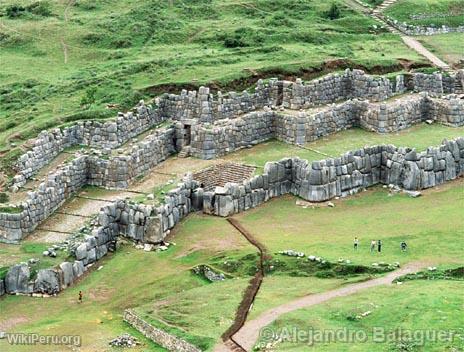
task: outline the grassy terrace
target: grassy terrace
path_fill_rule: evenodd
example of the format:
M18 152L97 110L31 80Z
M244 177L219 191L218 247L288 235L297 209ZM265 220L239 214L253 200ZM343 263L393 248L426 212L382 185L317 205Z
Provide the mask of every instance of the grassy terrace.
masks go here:
M456 27L464 25L464 8L461 1L457 0L400 0L387 8L384 13L393 18L411 25L420 26L428 26L432 25L436 26L440 26L444 25L452 27ZM419 16L422 18L416 18L412 16Z
M224 159L262 166L268 161L278 160L284 157L290 157L295 156L312 161L324 159L329 155L332 157L336 157L347 151L361 148L367 145L369 146L383 144L393 144L399 147L401 146L414 147L419 151L423 151L430 146L437 146L445 139L453 139L464 135L464 127L454 128L436 124L430 125L423 123L397 133L387 134L379 134L370 132L357 128L347 130L325 137L313 142L307 143L306 147L313 150L300 148L296 146L277 141L269 141L258 145L250 149L246 149L227 155Z
M182 86L191 87L210 82L216 87L241 89L252 84L247 79L256 73L266 77L278 75L287 77L294 75L311 76L314 68L320 68L323 61L349 58L353 64L377 71L399 69L398 58L424 63L423 59L405 46L398 37L374 28L375 21L344 7L340 0L341 16L331 21L325 16L330 4L318 1L279 0L275 1L252 0L245 3L232 0L162 1L108 0L82 0L68 7L65 2L54 0L42 1L45 10L27 8L33 1L20 1L25 10L12 14L9 8L18 2L14 0L4 0L0 5L0 50L2 58L2 70L0 74L0 152L6 152L11 159L17 146L43 129L81 119L95 119L116 116L116 111L131 108L139 99L168 90L179 91ZM106 109L107 104L120 104L116 109ZM338 69L336 63L328 68ZM9 162L5 156L2 163Z

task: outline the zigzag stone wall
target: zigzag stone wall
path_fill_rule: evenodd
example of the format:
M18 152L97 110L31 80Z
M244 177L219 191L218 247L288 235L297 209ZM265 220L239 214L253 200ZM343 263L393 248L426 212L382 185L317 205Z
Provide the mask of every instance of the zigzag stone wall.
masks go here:
M353 98L368 99L372 101L381 101L406 90L423 91L439 94L455 93L456 85L462 88L464 74L461 70L455 75L447 76L437 73L431 75L423 74L413 74L409 83L405 85L405 75L399 75L391 81L387 78L370 76L359 70L347 70L341 74L331 74L304 84L300 79L294 82L272 79L265 83L259 80L253 93L244 92L240 94L233 92L224 95L219 92L215 98L207 87L201 87L198 92L183 90L180 95L166 94L156 99L156 106L145 105L143 101L130 112L124 114L120 113L116 119L105 121L86 121L61 129L41 132L37 138L31 141L33 147L20 157L16 165L17 174L14 179L14 187L19 187L25 184L28 179L66 148L75 145L86 145L106 149L115 149L134 137L166 119L180 120L195 119L200 123L209 123L219 120L236 118L246 113L272 106L280 106L293 109L301 109Z
M131 180L145 171L164 160L175 151L172 137L175 132L173 128L168 128L160 131L156 131L131 148L129 156L114 156L107 159L93 155L82 155L63 165L55 171L50 173L45 181L40 184L35 191L28 192L27 199L21 204L18 213L0 213L0 239L11 242L19 241L27 234L33 231L40 222L44 220L63 204L65 200L69 198L71 194L88 184L111 188L126 188Z
M329 200L337 196L344 196L349 195L376 184L393 184L408 190L418 190L432 187L454 179L464 174L464 137L451 141L445 141L438 147L429 147L425 152L417 153L414 149L406 148L399 148L389 145L384 145L364 148L346 153L338 158L322 160L310 163L298 158L287 158L280 161L266 164L262 175L256 176L240 185L236 184L228 184L224 187L218 187L215 192L204 192L204 212L222 216L228 216L257 206L271 198L289 193L296 195L307 200L317 202Z
M372 103L355 99L336 105L318 109L298 112L273 110L266 108L261 112L252 112L231 120L222 120L210 125L192 125L192 131L191 154L202 159L212 159L242 148L254 145L269 139L274 138L292 144L303 144L327 135L356 126L375 132L386 133L402 130L422 121L431 120L456 127L464 125L464 101L456 96L448 96L444 98L432 98L424 94L399 99L391 102Z
M99 213L97 223L90 234L71 251L75 258L75 262L65 262L54 268L39 270L37 277L31 280L31 270L27 264L14 265L8 272L5 280L0 280L0 292L13 293L38 293L55 294L69 286L93 264L115 248L115 242L120 235L141 243L162 243L172 228L191 212L201 210L205 213L224 217L256 207L274 197L290 193L310 201L318 202L349 195L376 184L393 184L408 190L418 190L432 187L454 179L464 174L464 137L449 141L444 141L439 147L429 147L426 151L417 153L414 149L389 145L372 146L348 152L338 157L310 163L298 158L286 158L276 162L268 162L265 166L263 174L255 176L241 184L228 183L223 187L217 187L214 192L205 192L191 176L187 175L177 187L166 195L164 204L157 207L135 203L125 200L119 200L102 208Z

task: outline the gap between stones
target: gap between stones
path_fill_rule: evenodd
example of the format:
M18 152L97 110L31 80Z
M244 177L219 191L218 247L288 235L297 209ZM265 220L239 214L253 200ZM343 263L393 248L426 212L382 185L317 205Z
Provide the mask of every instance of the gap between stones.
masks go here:
M233 337L243 326L247 320L248 314L253 304L262 283L264 276L264 259L268 256L266 247L261 243L234 218L228 217L227 221L241 233L250 244L258 249L259 257L258 270L253 278L249 281L249 285L244 292L242 300L239 305L232 325L225 331L221 337L225 343L229 340L234 344L233 349L237 351L248 351L236 341Z

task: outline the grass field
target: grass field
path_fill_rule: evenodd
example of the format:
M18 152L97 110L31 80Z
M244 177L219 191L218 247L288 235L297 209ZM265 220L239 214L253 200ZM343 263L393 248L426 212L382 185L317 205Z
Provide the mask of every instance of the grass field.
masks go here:
M458 68L464 68L464 33L447 33L449 34L444 34L429 36L424 36L418 37L419 41L427 48L437 55L453 65Z
M464 287L464 281L438 281L412 281L406 282L401 285L379 287L349 296L335 299L317 306L299 310L284 315L267 327L277 334L294 329L306 332L310 329L319 330L339 330L346 329L351 332L362 331L365 335L359 333L360 338L357 343L348 343L342 342L309 344L303 339L299 342L290 340L286 342L278 343L273 350L280 351L382 351L462 351L464 337L462 309L464 302L462 294ZM454 331L456 334L453 341L425 341L420 345L420 334L416 341L408 340L406 334L411 330L435 330ZM382 333L373 334L374 329L385 332L385 335L398 329L403 329L402 338L387 340L382 340ZM372 312L365 317L355 318L366 312Z
M335 209L325 206L306 209L295 205L296 197L288 196L270 201L262 206L236 216L244 226L273 252L291 249L335 261L339 258L349 259L354 263L368 265L382 261L388 263L400 262L402 264L413 261L422 260L437 263L449 263L462 262L462 252L464 248L460 239L464 234L464 220L462 209L464 202L464 179L424 192L423 197L411 198L403 194L388 195L388 191L380 187L376 187L355 196L335 201ZM383 240L383 249L381 253L370 253L369 248L370 240ZM358 251L353 250L353 237L359 237L360 247ZM400 250L400 243L404 239L410 248L406 253Z
M429 26L433 25L437 27L444 25L452 27L456 27L464 25L464 8L460 0L399 0L384 11L385 14L401 22L404 22L411 25L422 26ZM413 16L419 16L422 18L417 18Z
M141 98L170 88L177 92L184 83L190 86L214 81L214 87L241 88L240 80L252 76L255 72L267 76L300 74L302 69L319 68L324 61L335 59L347 59L355 64L377 71L399 69L398 58L419 62L425 60L406 47L398 37L373 27L375 21L344 6L340 0L334 0L341 8L340 17L331 21L325 14L332 3L313 1L282 0L270 2L261 0L243 2L210 0L182 1L88 0L81 0L68 7L65 2L55 0L43 1L50 12L27 10L32 1L4 0L0 5L0 50L2 61L0 96L0 152L12 151L26 139L36 136L40 130L79 119L105 118L116 115L116 111L130 108ZM13 17L10 9L13 4L19 4L26 8ZM106 109L106 104L120 104L117 110Z

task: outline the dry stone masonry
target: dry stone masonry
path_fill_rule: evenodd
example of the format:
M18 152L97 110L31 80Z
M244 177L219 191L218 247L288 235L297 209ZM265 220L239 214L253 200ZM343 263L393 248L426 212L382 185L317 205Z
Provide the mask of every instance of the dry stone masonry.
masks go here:
M448 76L440 73L428 74L399 75L391 79L366 75L360 70L347 70L340 74L333 74L305 83L300 80L294 82L271 79L267 82L260 80L253 93L244 92L213 96L207 87L195 92L182 91L181 95L167 94L157 98L153 106L140 103L134 110L109 121L83 121L62 130L43 131L33 143L34 147L19 158L17 165L18 174L13 181L13 190L23 186L29 178L67 147L75 145L87 145L100 149L78 152L73 160L58 167L27 195L26 200L7 212L0 212L0 240L14 242L21 240L59 207L75 192L86 184L115 189L127 188L129 183L176 152L182 151L203 159L213 159L239 149L252 146L272 138L293 144L302 144L351 127L360 127L371 131L383 133L398 131L419 122L429 120L452 126L464 126L464 100L455 94L463 90L464 70ZM158 216L167 216L169 227L187 211L176 206L173 214L170 208ZM132 138L151 128L149 134L137 141ZM405 91L422 92L388 99ZM182 205L189 207L182 196ZM161 122L168 127L157 127Z

